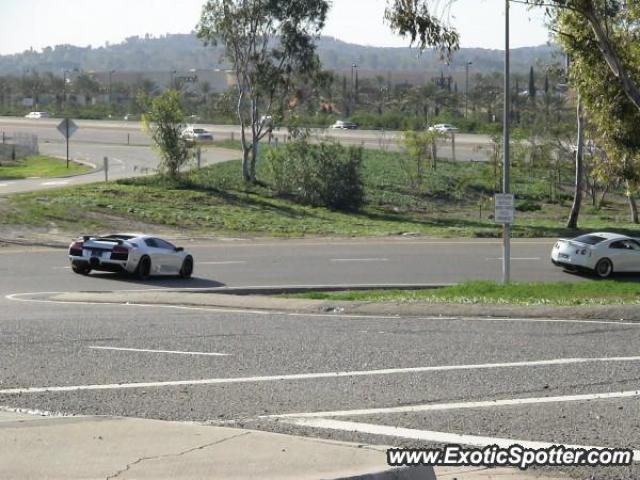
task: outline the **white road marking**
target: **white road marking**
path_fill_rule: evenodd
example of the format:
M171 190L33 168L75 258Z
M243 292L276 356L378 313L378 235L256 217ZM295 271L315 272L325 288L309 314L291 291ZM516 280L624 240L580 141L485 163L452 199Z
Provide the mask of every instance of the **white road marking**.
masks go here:
M61 181L54 181L44 182L40 184L43 186L47 186L62 185L66 185L71 180L63 180Z
M362 416L384 414L416 413L418 412L484 408L494 408L498 407L553 403L579 402L640 397L640 390L631 391L598 393L593 394L571 395L550 397L522 398L469 402L457 402L434 404L411 405L396 407L361 409L303 413L298 413L264 416L260 418L317 418Z
M199 261L198 260L197 265L226 265L241 264L245 264L248 262L246 261L211 261L205 262Z
M6 187L10 185L6 183L0 183L0 187Z
M64 269L71 269L71 267L70 266L66 266L62 267L56 266L57 267L53 267L51 268L55 270Z
M469 435L404 428L380 425L335 420L300 418L285 421L298 426L344 431L405 438L441 444L451 444L481 447L496 445L502 448L508 448L515 444L528 448L537 449L550 448L563 442L556 442L552 443L514 439ZM568 448L580 448L588 450L601 447L570 445L563 445ZM633 457L635 462L640 462L640 450L633 450Z
M230 356L230 354L211 352L203 352L181 351L162 350L144 349L126 348L120 347L98 346L89 346L88 349L99 350L122 351L131 352L154 353L171 354L175 354L201 356Z
M201 379L197 380L184 380L153 382L144 382L113 384L101 384L66 386L13 388L0 390L0 394L10 394L77 391L90 390L104 390L182 386L218 385L223 384L246 383L319 379L327 379L418 373L422 373L446 371L479 370L507 368L567 365L612 362L635 362L640 361L640 357L604 357L602 358L573 358L505 363L417 367L356 371L329 372L246 377Z
M539 261L542 259L539 257L512 257L511 260L516 261ZM501 257L497 258L487 258L484 260L489 261L501 261L504 259Z
M387 258L350 258L352 259L345 258L341 258L339 259L332 259L329 261L334 262L386 262L390 260Z

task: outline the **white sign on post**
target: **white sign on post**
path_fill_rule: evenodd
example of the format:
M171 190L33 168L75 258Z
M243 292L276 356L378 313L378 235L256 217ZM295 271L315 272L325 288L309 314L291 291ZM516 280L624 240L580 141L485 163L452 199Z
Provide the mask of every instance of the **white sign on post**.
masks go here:
M494 219L497 224L513 224L515 221L515 198L513 194L495 194L495 214Z

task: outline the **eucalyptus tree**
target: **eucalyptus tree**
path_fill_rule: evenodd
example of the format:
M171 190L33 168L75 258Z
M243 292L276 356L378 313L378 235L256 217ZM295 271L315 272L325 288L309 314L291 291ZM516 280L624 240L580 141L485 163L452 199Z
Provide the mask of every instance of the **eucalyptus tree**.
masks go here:
M203 8L200 21L196 28L198 37L207 44L223 43L226 56L233 66L237 90L237 116L240 123L243 155L242 174L245 182L256 183L256 165L259 141L270 132L270 122L265 122L277 102L291 94L294 76L307 75L311 77L319 70L319 61L316 54L314 42L324 25L329 6L327 0L208 0Z

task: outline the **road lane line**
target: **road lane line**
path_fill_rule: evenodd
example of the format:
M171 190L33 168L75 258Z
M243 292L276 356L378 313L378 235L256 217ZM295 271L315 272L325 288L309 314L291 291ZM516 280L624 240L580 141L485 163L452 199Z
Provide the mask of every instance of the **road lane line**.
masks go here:
M54 181L44 182L40 184L43 186L49 186L60 185L64 185L68 184L70 180L65 180L61 181Z
M246 261L199 261L198 260L197 265L228 265L241 264L245 264L248 262Z
M424 442L482 447L494 445L507 449L516 444L533 449L547 449L561 444L568 448L578 448L588 450L595 448L601 449L602 447L571 445L566 445L562 442L545 442L482 436L448 433L371 424L325 419L311 419L303 418L288 420L284 422L298 426L370 434L403 438L424 441ZM633 457L635 462L640 462L640 450L633 450Z
M390 260L387 258L350 258L352 259L346 258L334 258L329 260L332 262L386 262Z
M604 357L602 358L572 358L504 363L439 366L417 367L356 371L347 371L295 374L229 378L218 378L191 380L184 380L111 384L99 384L64 386L36 387L13 388L0 390L0 394L42 393L49 392L67 392L91 390L109 390L139 388L172 387L177 386L194 386L285 381L321 379L330 379L375 376L450 371L475 370L544 366L558 366L578 364L613 362L640 362L640 357Z
M201 356L230 356L230 354L211 352L203 352L181 351L162 350L144 349L140 349L119 347L99 346L90 346L87 348L94 350L102 350L117 351L134 352L151 353L174 354Z
M420 412L484 408L489 408L538 404L576 402L640 397L640 390L615 392L547 397L520 398L469 402L455 402L434 404L411 405L396 407L361 409L288 414L264 416L260 418L317 418L363 416L385 414L416 413Z
M542 259L539 257L519 257L521 258L516 257L512 257L511 260L516 261L539 261ZM487 258L484 260L489 261L501 261L504 259L501 257L497 258Z

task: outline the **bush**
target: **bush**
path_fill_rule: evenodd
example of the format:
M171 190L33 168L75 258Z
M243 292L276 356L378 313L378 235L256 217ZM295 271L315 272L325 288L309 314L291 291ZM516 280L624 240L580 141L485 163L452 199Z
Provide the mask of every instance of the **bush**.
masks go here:
M358 210L364 202L364 187L362 177L362 147L344 147L336 143L321 143L317 145L310 145L303 139L268 151L265 156L267 171L275 189L279 194L292 196L299 202L315 206L323 206L336 210Z
M528 200L523 200L525 201L517 202L516 205L516 210L520 212L530 212L539 211L542 209L541 205L532 201Z

